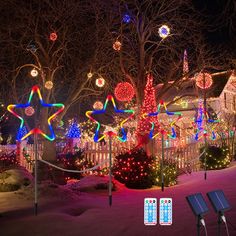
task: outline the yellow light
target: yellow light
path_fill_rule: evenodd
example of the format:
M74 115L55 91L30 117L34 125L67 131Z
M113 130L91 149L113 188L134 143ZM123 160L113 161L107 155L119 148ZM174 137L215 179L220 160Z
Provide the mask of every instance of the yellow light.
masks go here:
M92 78L93 74L94 73L89 72L87 75L87 76L89 79Z
M165 39L170 33L170 28L166 25L162 25L159 29L158 31L159 35L162 39Z
M122 45L120 41L116 40L113 44L113 49L117 51L120 51Z
M33 68L30 73L32 77L34 77L38 76L38 71L34 68Z
M103 87L105 84L105 79L101 77L99 77L98 79L97 77L95 84L96 82L96 86L101 87Z
M53 82L51 81L46 81L45 86L45 88L49 90L53 88Z

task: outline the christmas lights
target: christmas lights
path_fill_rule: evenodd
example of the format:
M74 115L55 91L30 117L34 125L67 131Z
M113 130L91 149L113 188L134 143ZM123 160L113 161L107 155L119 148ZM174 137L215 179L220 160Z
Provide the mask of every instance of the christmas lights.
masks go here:
M89 72L88 74L87 72L87 76L90 80L91 77L92 79L93 73Z
M94 138L94 142L98 142L105 138L107 136L113 135L120 141L125 142L127 138L127 135L123 126L125 122L126 122L134 116L134 111L132 110L121 110L117 109L114 99L111 95L108 95L106 101L105 101L103 109L101 110L88 111L87 110L86 115L89 119L97 124L97 128L95 132ZM99 122L92 117L92 115L104 114L106 111L107 105L109 101L111 101L114 109L115 113L129 113L130 115L129 117L123 120L119 126L120 127L122 136L120 137L117 133L113 133L111 134L110 132L104 133L99 139L99 133L101 125L100 122Z
M208 134L208 129L210 128L211 135L211 139L214 140L216 139L216 135L214 131L216 127L217 123L219 123L219 120L217 119L210 119L208 113L205 111L204 113L203 102L200 100L196 119L194 121L196 130L195 139L195 140L199 140L205 136L209 135Z
M168 26L167 25L163 25L159 28L158 32L160 37L164 39L170 34L170 30Z
M57 37L57 33L56 32L52 32L50 35L50 37L49 37L51 41L56 41L58 36Z
M131 19L130 15L126 13L126 14L123 15L123 22L126 23L130 23Z
M25 114L28 116L32 116L35 112L34 108L32 106L28 106L30 107L25 108Z
M97 85L95 86L102 87L105 85L105 79L101 77L97 78L95 84Z
M168 125L171 129L171 132L167 131L166 127L164 125L160 124L156 127L155 126L155 124L156 123L152 122L152 126L151 130L149 134L149 138L152 139L156 138L160 133L165 134L167 134L168 137L173 139L176 138L176 133L174 127L175 123L181 119L182 117L182 113L180 112L169 112L167 109L166 104L162 101L161 100L158 106L157 111L157 112L147 114L143 114L144 117L148 116L152 117L156 117L160 114L161 108L163 108L165 109L165 113L169 116L174 116L172 115L179 116ZM156 131L155 132L155 127L156 129Z
M45 88L49 90L53 88L53 82L51 81L46 81L45 86Z
M211 87L213 83L212 77L209 73L205 73L199 72L201 73L197 73L195 76L196 84L199 88L203 89L207 89Z
M38 70L34 68L33 68L30 73L32 77L37 77L38 75Z
M69 128L66 136L68 137L66 138L80 138L81 136L81 132L79 126L76 121L74 121Z
M50 141L53 141L55 138L55 134L53 128L51 124L51 120L53 119L60 113L64 110L64 105L60 103L50 104L44 102L42 98L40 90L38 86L33 86L27 103L25 104L18 104L12 105L14 104L8 105L7 110L13 114L15 116L20 119L21 123L19 129L18 128L18 133L23 128L24 124L24 119L13 110L15 108L25 108L30 107L31 101L34 94L35 93L37 93L38 97L39 97L40 103L43 107L54 107L59 108L59 110L50 116L47 121L49 130L50 131L50 135L48 135L41 130L42 129L36 128L36 127L31 130L25 135L20 139L17 141L21 141L25 139L32 134L41 134L42 136Z
M103 108L103 103L101 101L97 101L93 104L93 108L96 110L102 110Z
M113 44L113 49L116 51L120 51L121 49L122 44L121 43L119 40L116 40Z
M115 89L114 93L117 100L122 101L131 101L135 93L134 90L133 86L130 83L126 82L120 82L122 83L118 83Z
M155 90L153 84L153 78L151 74L148 74L147 77L147 81L144 92L144 100L142 105L140 114L141 114L140 118L139 119L137 130L137 134L142 136L148 134L150 131L151 127L150 123L156 123L154 124L158 125L158 121L156 117L143 117L142 114L146 114L157 111L156 110L157 105L156 103L156 99Z

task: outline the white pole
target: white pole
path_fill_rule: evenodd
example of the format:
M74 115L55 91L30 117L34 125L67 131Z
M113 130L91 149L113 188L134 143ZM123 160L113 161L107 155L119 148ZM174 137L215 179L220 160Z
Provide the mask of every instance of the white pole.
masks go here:
M161 131L162 135L162 152L161 167L161 186L163 192L164 190L164 176L163 172L164 164L164 133L162 132Z
M35 164L35 174L34 172L35 178L35 190L34 188L35 192L34 190L35 196L35 202L34 204L35 214L37 217L38 209L38 175L37 177L38 173L37 173L38 171L37 170L38 166L37 168L38 154L38 145L37 134L34 134L34 148Z
M109 204L111 207L112 203L112 169L111 171L112 163L112 135L109 135Z

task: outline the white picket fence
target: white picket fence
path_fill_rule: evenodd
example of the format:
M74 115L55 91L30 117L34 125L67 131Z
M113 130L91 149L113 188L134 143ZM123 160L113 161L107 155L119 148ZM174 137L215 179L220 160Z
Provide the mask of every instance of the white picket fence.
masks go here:
M164 158L170 162L176 162L179 169L185 170L186 166L190 166L192 171L197 171L200 169L199 156L199 150L203 143L201 142L194 142L181 147L164 147ZM84 149L86 159L92 161L96 164L101 164L101 168L108 166L109 154L109 147L108 143L100 143L88 142L79 145ZM0 146L0 150L4 150L8 152L18 148L18 160L21 166L25 167L28 171L33 172L34 149L34 145L23 143L17 146L15 145ZM114 157L123 152L125 152L135 147L135 144L131 142L112 142L112 161L114 161ZM152 151L155 156L160 159L161 157L161 147L160 143L155 143ZM23 148L26 147L26 150L30 157L31 161L27 160L23 155ZM39 158L41 158L43 150L42 145L38 145ZM217 145L217 141L213 142Z

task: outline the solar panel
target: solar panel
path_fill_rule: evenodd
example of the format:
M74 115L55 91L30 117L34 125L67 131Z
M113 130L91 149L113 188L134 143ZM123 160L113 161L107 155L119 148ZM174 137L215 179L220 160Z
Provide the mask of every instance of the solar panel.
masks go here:
M214 190L216 191L208 192L207 195L216 213L222 213L230 209L231 208L228 201L227 200L225 196L223 191L221 190Z
M193 212L196 216L201 216L207 213L209 210L203 197L201 193L195 193L197 194L190 195L186 197L187 201L191 208Z

